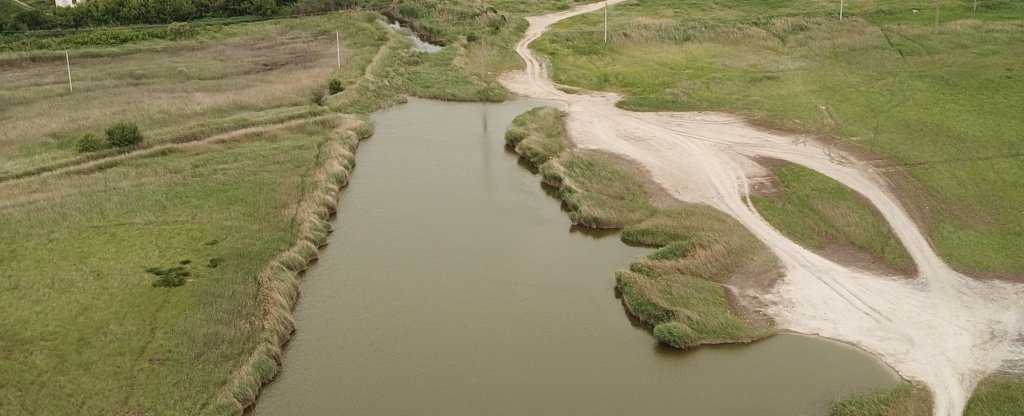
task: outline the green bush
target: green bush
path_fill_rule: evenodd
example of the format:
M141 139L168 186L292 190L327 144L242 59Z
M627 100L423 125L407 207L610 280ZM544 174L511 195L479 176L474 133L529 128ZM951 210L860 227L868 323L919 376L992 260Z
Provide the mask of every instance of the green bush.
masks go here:
M93 134L85 134L77 139L75 143L76 148L79 153L84 153L93 152L105 149L108 147L108 143L101 138Z
M120 122L112 126L106 130L106 138L111 147L125 147L137 145L143 142L143 137L138 127L135 123L125 122Z
M328 85L329 94L333 95L344 91L345 89L340 80L336 79L332 79Z

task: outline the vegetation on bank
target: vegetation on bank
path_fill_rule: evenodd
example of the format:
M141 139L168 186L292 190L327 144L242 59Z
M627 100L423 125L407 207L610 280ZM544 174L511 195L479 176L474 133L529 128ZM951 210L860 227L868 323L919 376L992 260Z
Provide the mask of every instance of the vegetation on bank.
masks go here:
M830 406L829 416L932 416L932 396L928 389L919 385L905 382L890 390L883 390L850 396L835 402Z
M1024 223L1020 207L1024 205L1024 144L1018 139L1024 125L1016 110L1024 106L1024 60L1024 2L979 0L976 12L971 1L941 0L940 25L934 27L934 2L921 0L900 2L868 1L847 3L846 20L837 20L837 2L789 0L757 3L735 0L699 1L651 0L624 2L611 9L609 43L603 43L603 14L595 13L565 20L535 43L535 48L550 57L555 82L596 90L621 92L626 97L619 105L632 110L712 110L739 113L757 124L840 140L887 158L878 162L926 228L940 254L953 265L966 271L1018 279L1024 276L1024 257L1017 252L1024 243Z
M780 162L772 162L774 172L778 179L778 189L750 197L753 204L765 219L789 238L806 247L832 257L838 256L840 262L854 260L856 256L845 252L851 249L865 252L871 257L870 263L881 263L896 271L910 273L916 269L913 261L895 234L871 203L855 192L828 177L814 171L797 165Z
M263 385L271 381L278 371L283 347L291 336L294 326L291 315L298 297L299 276L318 255L318 250L327 243L327 236L333 229L328 220L336 213L338 194L348 183L351 172L355 165L354 154L359 142L372 136L373 128L367 118L349 117L319 146L317 160L320 167L307 184L304 199L296 206L292 223L297 232L294 243L263 268L259 275L260 326L258 342L250 355L221 388L216 400L209 405L207 410L217 414L242 414L245 408L254 403Z
M10 121L0 138L0 226L0 252L0 300L16 310L1 319L0 363L2 411L20 414L71 413L238 414L276 372L281 347L291 332L290 309L295 300L297 274L315 254L330 226L324 221L334 210L334 191L346 182L355 141L372 131L363 124L329 115L333 111L368 112L401 101L403 93L459 100L500 100L509 96L495 81L496 69L515 64L487 51L508 50L525 26L521 19L489 12L479 20L434 24L458 37L443 53L428 55L408 51L404 39L391 33L377 13L348 13L241 24L109 29L0 43L0 101L0 115ZM125 150L107 149L106 128L123 121L133 124ZM68 91L62 49L70 45L74 92ZM334 33L341 31L343 67L337 69ZM486 32L477 23L500 21ZM438 6L447 2L416 2L416 6ZM145 37L148 29L168 34ZM362 94L383 85L378 95Z
M1024 380L1019 376L1015 377L1001 375L989 377L980 384L968 402L964 414L968 416L999 416L1021 414L1024 401Z
M181 39L132 42L109 48L84 48L72 53L75 92L68 91L62 55L44 51L0 54L0 101L15 105L0 107L0 115L10 120L0 138L0 253L0 301L12 309L1 319L0 362L0 414L235 414L274 373L279 345L287 338L294 272L312 256L328 230L324 213L333 212L334 195L326 193L347 181L354 142L372 132L365 120L329 115L329 108L314 103L316 92L327 91L331 78L361 77L370 60L390 36L375 14L348 13L230 26ZM345 35L344 68L337 68L334 30Z
M0 293L4 311L0 324L4 335L0 340L0 401L4 402L0 414L201 414L262 339L261 269L303 234L301 211L296 203L312 192L313 173L330 143L339 118L250 134L230 142L183 145L153 157L127 159L118 164L82 174L42 176L0 184ZM189 272L182 282L173 282L170 288L154 288L152 271L179 267Z
M759 125L839 140L885 158L876 162L923 225L940 253L949 263L968 272L1020 280L1024 274L1024 257L1017 254L1024 241L1024 223L1020 209L1024 204L1024 148L1018 137L1024 123L1015 110L1024 106L1024 62L1017 58L1024 54L1024 3L1017 1L979 0L975 11L973 1L942 0L939 24L934 26L934 1L903 2L866 1L847 4L845 20L839 22L835 2L783 0L775 2L650 0L623 3L610 9L609 42L603 43L603 15L594 12L561 22L533 45L550 59L556 83L624 94L620 107L641 111L716 110L736 113ZM971 413L981 403L1003 403L1020 408L1019 381L1008 379L980 385L974 395L986 398L968 407ZM814 188L818 178L790 176L791 189ZM775 221L788 235L798 235L806 223Z
M646 257L635 260L628 269L616 274L617 286L629 312L651 327L655 336L660 342L679 348L688 348L707 343L748 342L770 335L774 329L771 323L760 319L742 319L730 303L727 285L743 287L752 284L770 284L778 275L778 267L774 258L763 245L739 224L724 214L709 207L697 205L682 205L666 208L652 206L647 190L636 176L614 159L600 154L571 148L566 141L562 111L543 106L517 117L506 136L508 143L523 157L539 168L545 183L556 187L574 223L596 228L621 228L623 242L661 248Z

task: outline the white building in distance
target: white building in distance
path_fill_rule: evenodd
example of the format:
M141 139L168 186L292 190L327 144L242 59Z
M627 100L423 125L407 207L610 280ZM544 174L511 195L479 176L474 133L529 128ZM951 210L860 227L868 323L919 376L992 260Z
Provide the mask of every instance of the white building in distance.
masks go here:
M58 7L73 7L80 3L80 2L84 0L55 0L57 8Z

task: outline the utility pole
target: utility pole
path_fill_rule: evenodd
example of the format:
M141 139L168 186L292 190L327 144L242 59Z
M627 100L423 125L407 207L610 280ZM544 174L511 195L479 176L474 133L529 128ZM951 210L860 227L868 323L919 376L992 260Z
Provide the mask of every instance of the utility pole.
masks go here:
M608 19L609 7L607 2L605 2L605 6L604 27L604 42L607 43L608 41Z
M69 89L72 93L73 91L73 86L71 76L71 71L68 50L65 50L66 63L67 67L69 85Z
M841 0L840 3L839 20L841 21L843 20L844 12L844 0Z
M973 11L977 11L978 0L974 0L973 5Z
M341 68L342 64L341 60L340 39L340 32L336 30L336 38L337 58L337 62L338 68Z

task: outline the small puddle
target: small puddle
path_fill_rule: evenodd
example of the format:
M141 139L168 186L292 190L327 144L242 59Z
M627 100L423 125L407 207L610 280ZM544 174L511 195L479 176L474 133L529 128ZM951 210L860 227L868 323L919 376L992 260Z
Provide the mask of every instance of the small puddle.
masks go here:
M624 245L615 234L574 232L559 205L504 147L503 132L515 116L543 102L518 101L501 104L462 104L412 99L408 104L375 114L376 135L361 145L352 184L342 194L335 229L317 264L306 273L296 314L298 332L284 353L282 374L266 390L251 413L259 415L663 415L822 415L830 401L845 394L895 385L897 376L873 357L845 345L811 337L783 334L753 345L710 347L684 352L659 347L645 329L633 326L615 295L613 273L647 250Z
M393 22L388 25L398 34L404 35L411 40L413 44L411 50L428 53L435 53L440 52L443 48L442 46L431 44L419 38L415 33L408 29L403 27L397 22Z

